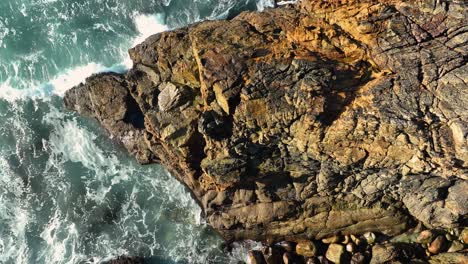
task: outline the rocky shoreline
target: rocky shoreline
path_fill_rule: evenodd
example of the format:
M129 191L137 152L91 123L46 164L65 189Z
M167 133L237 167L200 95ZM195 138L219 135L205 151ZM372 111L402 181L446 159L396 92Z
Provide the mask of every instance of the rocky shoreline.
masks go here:
M426 230L420 231L412 230L412 232L391 238L384 236L380 236L370 232L360 236L335 236L323 239L320 241L303 241L296 243L288 242L284 241L270 246L266 246L262 251L249 251L249 259L251 264L289 264L293 263L302 264L337 263L351 263L355 264L372 263L376 264L381 263L467 263L468 259L467 241L468 229L462 231L458 230L453 230L448 233L441 231Z
M468 263L468 228L463 229L441 230L427 230L420 225L415 228L403 234L393 237L383 236L369 232L362 235L350 235L342 236L338 235L314 241L306 240L295 242L283 241L269 245L265 244L261 250L250 250L248 254L249 264L320 264L343 263L361 264L368 263L374 264L387 263L412 263L451 264ZM126 257L122 256L105 264L144 264L146 259L138 257ZM237 264L246 264L240 262Z
M86 82L68 91L64 99L67 108L94 118L142 164L161 163L181 182L186 185L202 208L207 220L228 242L250 239L273 245L282 241L299 245L305 241L313 242L324 260L331 249L344 254L349 262L353 255L346 253L347 243L325 247L322 239L339 236L343 239L371 234L392 239L419 224L430 230L463 230L468 220L468 95L467 91L468 67L467 6L461 1L417 0L318 1L304 0L295 4L259 12L245 12L229 21L207 21L152 36L128 52L135 65L125 74L104 73L89 77ZM395 243L361 247L365 262L373 260L375 251L399 250ZM260 258L265 254L251 253ZM421 252L427 257L423 245Z

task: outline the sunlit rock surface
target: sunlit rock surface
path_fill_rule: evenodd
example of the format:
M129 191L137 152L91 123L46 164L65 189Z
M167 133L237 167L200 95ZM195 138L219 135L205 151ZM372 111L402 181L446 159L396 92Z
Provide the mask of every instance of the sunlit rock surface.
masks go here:
M468 208L468 161L467 10L463 1L422 0L418 1L320 1L304 0L293 6L286 6L261 12L245 12L229 21L208 21L153 36L129 51L135 66L125 74L102 74L90 77L87 82L67 92L65 99L66 107L95 118L142 163L161 163L189 188L204 210L208 222L228 240L252 239L266 241L318 239L335 234L361 234L369 231L392 235L400 233L417 220L432 228L451 228L466 224Z

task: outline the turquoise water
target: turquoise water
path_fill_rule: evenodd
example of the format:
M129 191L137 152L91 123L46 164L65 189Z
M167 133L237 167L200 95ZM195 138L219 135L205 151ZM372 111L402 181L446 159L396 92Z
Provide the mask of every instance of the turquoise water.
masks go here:
M146 257L149 263L234 263L245 258L245 248L239 245L231 254L222 249L222 240L200 218L201 210L183 187L158 165L140 166L121 147L110 140L96 122L65 110L61 98L66 90L77 84L90 74L102 71L122 71L131 66L126 50L153 33L201 20L229 17L241 10L262 8L269 5L269 1L239 0L48 0L0 0L0 263L98 263L120 255L134 255Z

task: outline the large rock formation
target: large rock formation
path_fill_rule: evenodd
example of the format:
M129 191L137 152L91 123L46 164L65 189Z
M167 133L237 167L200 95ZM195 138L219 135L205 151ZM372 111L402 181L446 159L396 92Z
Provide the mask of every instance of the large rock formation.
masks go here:
M393 235L401 232L417 220L432 228L449 228L466 225L468 208L468 161L467 128L468 114L467 64L468 12L465 2L434 0L404 1L303 0L296 5L261 12L246 12L229 21L208 21L152 36L129 52L135 66L124 75L107 73L92 76L83 84L67 92L65 100L66 107L95 118L142 163L161 163L189 188L204 210L208 222L228 240L253 239L266 241L318 239L335 234L360 234L370 231Z

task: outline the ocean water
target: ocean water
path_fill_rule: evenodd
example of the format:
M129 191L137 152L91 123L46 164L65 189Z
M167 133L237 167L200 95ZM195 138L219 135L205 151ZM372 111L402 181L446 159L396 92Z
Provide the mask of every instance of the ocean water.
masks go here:
M200 209L183 186L174 179L159 165L141 166L119 145L110 140L96 122L65 110L61 101L65 91L78 84L93 73L105 71L122 72L132 66L127 54L128 49L152 34L205 19L216 19L230 17L243 10L263 9L272 6L272 0L0 0L0 264L19 263L100 263L121 255L143 256L150 263L235 263L246 258L246 248L259 246L254 243L238 244L231 253L223 250L223 240L202 220Z

